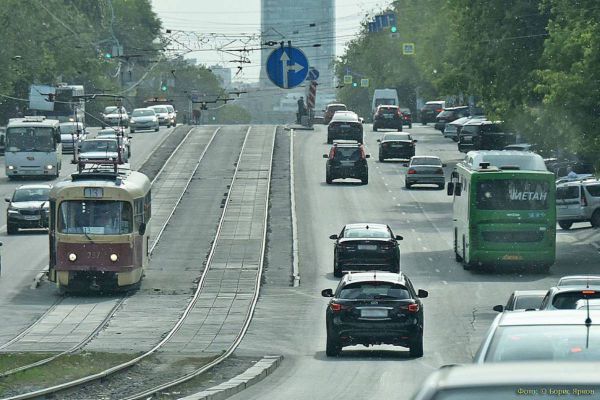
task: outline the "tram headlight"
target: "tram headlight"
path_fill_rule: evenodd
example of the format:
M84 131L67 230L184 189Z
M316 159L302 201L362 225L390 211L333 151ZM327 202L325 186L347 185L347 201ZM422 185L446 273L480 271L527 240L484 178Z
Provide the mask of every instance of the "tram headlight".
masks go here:
M68 256L69 261L74 262L76 261L77 257L77 255L73 253L70 253Z
M110 256L110 260L113 262L115 262L119 259L118 258L117 254L112 254Z
M52 165L47 165L46 168L47 170L51 170L55 167Z

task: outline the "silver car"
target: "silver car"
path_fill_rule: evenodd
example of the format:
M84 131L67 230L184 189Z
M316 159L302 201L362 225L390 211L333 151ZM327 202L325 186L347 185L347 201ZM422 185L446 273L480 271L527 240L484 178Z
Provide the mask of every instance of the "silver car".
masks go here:
M87 138L87 133L84 126L82 122L64 122L59 125L61 135L62 153L72 153L77 145L78 146L81 142Z
M552 362L519 362L517 363L501 363L481 365L457 365L444 367L434 372L420 385L412 400L532 400L546 400L553 399L569 400L586 398L590 399L600 392L600 374L596 373L600 363Z
M405 186L408 190L415 184L433 184L437 185L439 189L443 189L445 185L445 177L443 168L445 165L438 156L412 156L408 164L408 169L405 178Z
M159 125L165 125L168 129L172 124L172 116L169 112L167 106L163 105L158 105L154 106L148 107L153 109L158 117Z
M103 116L103 120L106 125L113 126L122 126L127 127L129 124L129 116L127 111L124 107L114 106L109 106L104 109Z
M133 138L124 133L123 128L117 127L101 130L97 134L96 138L101 139L107 138L111 139L120 140L121 142L121 147L122 149L129 159L131 156L131 144L130 139Z
M29 185L23 185L17 188L11 197L5 199L8 204L7 215L7 234L16 234L20 228L35 228L33 229L47 228L49 219L49 193L51 189L51 185L45 184L31 184Z
M130 124L130 132L133 133L137 130L141 130L144 129L149 130L159 131L159 121L155 111L151 108L140 108L134 110L131 115Z
M600 181L595 178L579 180L569 182L559 183L556 189L556 201L557 221L560 227L566 230L570 229L573 223L578 222L590 222L593 228L600 227Z
M113 138L99 138L97 139L89 139L82 142L79 151L79 159L82 160L98 161L103 160L118 160L119 154L119 149L117 140ZM121 151L121 160L124 164L128 162L128 156L126 152Z

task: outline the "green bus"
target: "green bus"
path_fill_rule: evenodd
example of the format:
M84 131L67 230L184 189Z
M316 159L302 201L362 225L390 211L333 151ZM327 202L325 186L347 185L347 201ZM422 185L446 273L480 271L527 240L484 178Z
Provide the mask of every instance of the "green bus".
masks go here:
M454 249L456 260L462 263L465 269L484 266L523 266L539 271L547 271L555 260L556 233L555 178L546 168L541 156L530 152L514 151L470 151L463 161L457 164L447 188L448 195L453 196L453 207Z

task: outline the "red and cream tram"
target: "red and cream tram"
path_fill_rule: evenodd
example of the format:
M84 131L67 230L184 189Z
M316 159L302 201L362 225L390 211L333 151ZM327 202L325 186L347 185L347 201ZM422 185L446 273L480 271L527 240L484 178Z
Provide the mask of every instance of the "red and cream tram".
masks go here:
M143 271L149 260L149 237L151 217L151 183L147 176L107 160L106 165L99 161L91 162L80 161L78 172L71 175L70 179L57 183L50 192L50 222L49 233L50 249L49 280L57 283L59 291L100 291L122 289L133 289L139 287L143 275Z

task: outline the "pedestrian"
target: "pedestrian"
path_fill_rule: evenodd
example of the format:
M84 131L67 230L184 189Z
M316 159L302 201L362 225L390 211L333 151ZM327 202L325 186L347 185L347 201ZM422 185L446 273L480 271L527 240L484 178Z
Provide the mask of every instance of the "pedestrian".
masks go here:
M305 104L302 96L301 95L297 103L298 105L297 119L297 123L300 124L302 116L306 114L306 109Z

